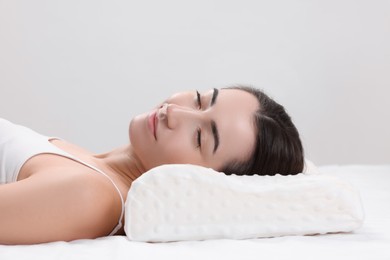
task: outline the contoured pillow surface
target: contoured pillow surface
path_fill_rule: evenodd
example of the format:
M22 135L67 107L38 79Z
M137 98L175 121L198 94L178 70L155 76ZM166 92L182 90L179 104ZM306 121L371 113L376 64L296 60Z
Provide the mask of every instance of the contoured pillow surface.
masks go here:
M223 238L240 239L289 235L321 234L331 232L346 232L351 231L361 226L363 221L363 210L358 192L350 185L336 178L320 174L301 174L290 176L248 176L226 175L207 168L191 165L163 165L150 170L134 181L128 193L125 212L126 216L125 231L129 239L138 241L161 242L187 240L199 240Z

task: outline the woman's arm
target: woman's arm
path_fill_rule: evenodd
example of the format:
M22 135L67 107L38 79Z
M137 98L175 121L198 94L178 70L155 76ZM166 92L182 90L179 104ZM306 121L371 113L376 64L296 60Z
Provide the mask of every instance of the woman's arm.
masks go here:
M0 186L0 244L31 244L63 240L67 241L84 238L94 238L108 234L115 225L117 220L114 208L115 203L106 183L88 174L84 175L58 174L38 174L18 182Z

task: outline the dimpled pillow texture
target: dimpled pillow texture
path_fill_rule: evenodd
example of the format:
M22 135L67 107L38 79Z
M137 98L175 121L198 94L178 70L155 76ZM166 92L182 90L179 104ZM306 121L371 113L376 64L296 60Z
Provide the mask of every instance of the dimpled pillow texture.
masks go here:
M126 216L125 229L126 234L130 240L150 242L161 242L191 240L222 239L241 239L295 235L323 234L330 232L349 232L361 226L363 222L363 211L359 194L352 186L334 177L318 174L302 174L287 176L278 175L272 176L248 176L226 175L208 168L191 165L163 165L150 170L133 182L127 198L125 212Z

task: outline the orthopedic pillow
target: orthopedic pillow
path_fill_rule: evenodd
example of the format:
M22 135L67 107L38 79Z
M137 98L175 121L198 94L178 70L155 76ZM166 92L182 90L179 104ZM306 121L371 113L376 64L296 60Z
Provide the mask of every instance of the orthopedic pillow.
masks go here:
M277 175L273 176L248 176L226 175L208 168L191 165L163 165L150 170L133 182L128 194L125 211L126 216L125 231L130 240L156 242L215 239L220 238L239 239L293 235L320 234L331 232L346 232L351 231L361 226L363 221L363 210L358 192L350 185L336 178L321 174L301 174L290 176Z

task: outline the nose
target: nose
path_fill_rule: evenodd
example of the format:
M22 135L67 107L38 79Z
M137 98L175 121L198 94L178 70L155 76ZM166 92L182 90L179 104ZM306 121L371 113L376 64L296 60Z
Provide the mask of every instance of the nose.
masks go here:
M189 107L170 103L170 104L166 103L158 110L158 116L160 120L165 120L166 124L169 129L174 129L178 127L182 124L192 124L197 125L202 116L199 110Z
M167 116L167 113L168 105L169 104L165 103L158 109L157 114L157 116L159 120L165 120Z

